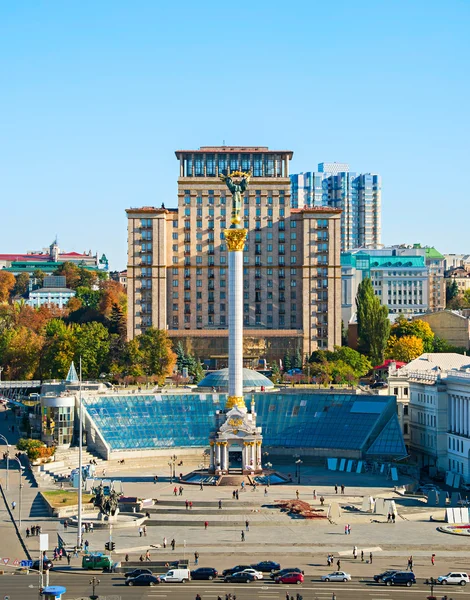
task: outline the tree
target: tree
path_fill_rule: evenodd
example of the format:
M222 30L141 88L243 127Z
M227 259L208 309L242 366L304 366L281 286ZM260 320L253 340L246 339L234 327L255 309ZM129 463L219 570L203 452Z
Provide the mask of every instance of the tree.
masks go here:
M279 366L275 361L271 366L272 375L271 376L271 380L275 383L279 383L281 380L281 374Z
M150 327L142 334L137 336L138 344L142 357L142 365L144 373L149 376L155 376L159 384L163 384L166 377L170 376L176 363L176 354L172 351L170 339L165 331Z
M176 359L176 365L179 372L183 372L182 371L185 365L186 357L183 345L181 341L178 341L178 342L175 349Z
M406 336L415 336L421 339L423 343L424 352L433 352L433 346L434 334L428 322L418 319L409 321L401 314L391 328L391 335L400 338Z
M436 336L435 335L433 342L433 352L440 353L452 353L465 354L467 350L465 347L456 347L450 344L445 340Z
M446 303L447 303L456 298L459 293L459 290L457 282L454 278L451 282L447 281L446 286Z
M417 358L423 354L424 350L424 345L422 339L414 335L405 336L398 338L396 336L392 335L389 340L386 353L387 358L393 359L397 361L405 362L409 362Z
M114 307L118 306L126 319L127 313L127 295L124 287L118 282L111 280L108 280L100 282L100 298L98 308L100 313L107 318L110 318Z
M12 330L11 329L7 346L2 353L1 361L5 368L7 378L14 380L25 380L33 378L39 364L42 349L44 341L41 336L23 326Z
M283 361L283 368L285 372L291 369L292 368L292 364L290 355L287 352L284 356Z
M114 304L111 311L109 318L107 322L108 328L110 333L119 335L121 339L125 340L127 335L127 320L122 308L119 304Z
M381 364L384 357L384 353L390 333L390 323L388 317L388 310L387 306L382 306L377 296L375 296L371 280L368 277L359 284L356 298L359 345L361 351L369 356L373 364Z
M292 363L292 367L295 368L301 369L303 365L302 362L302 355L299 348L298 347L293 357Z
M82 306L85 308L97 309L100 301L100 290L93 290L89 287L81 286L76 287L76 298L82 301Z
M350 366L356 378L364 376L371 370L372 366L368 358L355 350L348 347L335 347L335 351L333 354L335 358L335 362L339 360Z
M92 322L79 325L74 327L75 337L74 360L76 365L81 357L83 376L87 378L98 378L102 372L106 372L106 363L108 358L110 347L108 330L100 323L96 322Z
M15 285L13 290L13 294L17 296L23 296L27 294L29 290L30 286L30 278L29 273L24 272L17 275Z
M39 269L35 269L33 273L32 279L35 287L41 287L43 284L44 278L47 274L45 272Z
M4 270L0 270L0 303L7 302L9 301L11 293L16 283L16 280L13 274Z
M80 272L79 268L73 263L69 262L64 262L55 270L53 274L59 276L66 276L66 283L67 287L75 290L80 284L81 286Z
M45 341L39 367L39 373L41 378L55 379L53 378L65 379L71 363L74 358L75 352L76 340L75 325L66 325L62 319L54 319L47 324L45 330Z

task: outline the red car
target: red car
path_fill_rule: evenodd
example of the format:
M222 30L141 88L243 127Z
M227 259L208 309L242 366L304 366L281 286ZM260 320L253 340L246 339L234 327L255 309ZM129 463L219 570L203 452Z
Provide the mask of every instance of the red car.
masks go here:
M301 573L295 572L291 572L276 578L275 581L277 583L294 584L299 584L303 583L304 579L304 575Z

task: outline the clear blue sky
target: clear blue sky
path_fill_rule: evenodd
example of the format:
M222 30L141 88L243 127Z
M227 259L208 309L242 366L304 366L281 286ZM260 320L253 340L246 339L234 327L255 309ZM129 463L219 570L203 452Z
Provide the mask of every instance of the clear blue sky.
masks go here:
M57 233L63 249L106 252L114 270L126 267L126 207L164 204L175 207L178 167L173 150L226 143L262 145L295 151L290 172L311 171L319 161L348 161L353 170L379 172L383 178L383 243L416 242L434 245L443 252L470 252L467 230L469 144L470 4L467 0L428 1L378 0L295 1L259 0L255 2L82 0L75 2L28 0L4 0L0 5L0 214L1 224L0 253L46 247Z

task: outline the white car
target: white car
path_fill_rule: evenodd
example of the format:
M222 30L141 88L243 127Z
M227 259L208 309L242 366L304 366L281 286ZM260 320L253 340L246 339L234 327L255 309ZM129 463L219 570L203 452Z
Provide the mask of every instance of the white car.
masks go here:
M243 573L248 573L252 575L258 580L264 579L263 578L263 573L252 568L248 568L243 570Z
M467 573L461 572L451 572L446 575L437 578L438 583L443 585L450 584L465 586L468 583L470 583L470 579Z
M351 580L351 575L345 572L339 571L337 571L327 575L322 575L321 580L326 582L333 581L342 581L346 582Z

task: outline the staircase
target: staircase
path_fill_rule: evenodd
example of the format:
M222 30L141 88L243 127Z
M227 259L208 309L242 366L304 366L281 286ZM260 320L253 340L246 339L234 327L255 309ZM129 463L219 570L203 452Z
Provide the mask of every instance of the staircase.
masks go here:
M71 448L67 449L57 449L55 456L55 461L41 466L40 471L35 473L38 487L53 487L54 483L68 481L69 477L71 471L79 466L79 453L78 448ZM105 467L106 462L92 454L85 449L82 449L82 465L86 465L92 460L96 462L96 473L101 475L101 470Z

